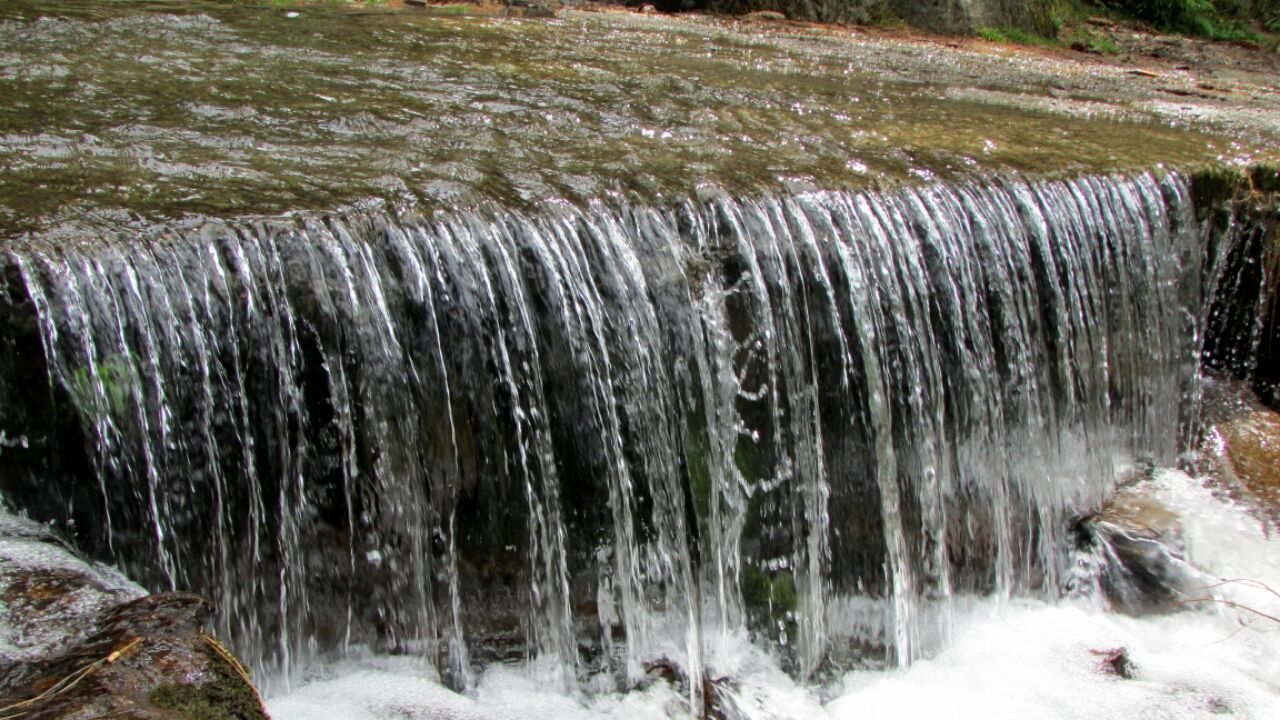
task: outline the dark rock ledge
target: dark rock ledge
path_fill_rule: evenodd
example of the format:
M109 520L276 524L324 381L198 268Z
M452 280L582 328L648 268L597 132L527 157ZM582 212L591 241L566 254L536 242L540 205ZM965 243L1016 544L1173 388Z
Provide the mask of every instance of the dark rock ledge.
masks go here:
M213 613L212 605L198 596L181 593L148 594L110 568L85 561L42 526L0 512L0 720L28 720L128 718L132 720L262 720L268 717L247 670L214 638L203 631Z

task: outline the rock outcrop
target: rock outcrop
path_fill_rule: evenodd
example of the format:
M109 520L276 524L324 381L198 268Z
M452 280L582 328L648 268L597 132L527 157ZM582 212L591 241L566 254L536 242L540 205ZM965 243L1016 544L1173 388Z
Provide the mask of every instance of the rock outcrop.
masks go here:
M1280 528L1280 413L1266 406L1242 383L1235 381L1217 381L1210 383L1205 393L1204 409L1206 428L1201 455L1202 463L1201 472L1214 480L1225 494L1251 507L1273 528Z
M0 717L15 720L52 720L60 718L130 718L136 720L264 720L267 716L246 669L218 641L203 631L214 609L200 597L179 592L150 595L110 568L84 561L43 526L0 513Z

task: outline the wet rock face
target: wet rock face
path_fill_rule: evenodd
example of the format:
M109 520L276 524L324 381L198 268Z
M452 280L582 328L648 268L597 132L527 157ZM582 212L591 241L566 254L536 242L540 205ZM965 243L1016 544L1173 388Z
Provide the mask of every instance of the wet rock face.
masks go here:
M216 640L202 632L214 610L208 602L191 594L167 593L148 596L118 573L83 561L39 525L0 514L0 699L0 717L30 720L62 718L253 719L267 718L246 670Z
M143 597L146 592L113 569L83 560L50 531L41 525L0 512L0 664L31 660L48 653L50 649L80 638L96 617L118 605Z
M1219 258L1212 268L1215 289L1207 309L1203 358L1204 367L1221 377L1248 384L1246 393L1220 382L1209 388L1206 398L1206 426L1219 425L1239 415L1240 405L1264 405L1280 411L1280 169L1264 164L1252 167L1247 173L1202 171L1193 178L1198 220L1201 224L1209 255Z
M1237 500L1251 506L1273 527L1280 526L1280 413L1262 404L1257 397L1240 382L1216 381L1210 383L1205 393L1205 414L1206 428L1202 450L1202 472L1216 481L1225 493Z

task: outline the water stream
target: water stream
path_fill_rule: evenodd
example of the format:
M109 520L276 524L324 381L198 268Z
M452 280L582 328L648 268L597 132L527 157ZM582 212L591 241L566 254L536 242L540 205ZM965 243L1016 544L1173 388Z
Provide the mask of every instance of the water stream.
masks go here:
M26 405L61 408L30 455L44 464L10 473L6 495L73 532L81 545L154 589L195 588L220 606L220 630L249 661L287 684L303 662L363 647L428 655L452 685L468 686L475 665L500 657L546 657L566 690L601 672L633 685L663 656L698 674L705 653L746 630L802 681L870 660L903 667L947 637L955 593L1053 597L1064 585L1072 518L1098 506L1113 484L1116 456L1173 464L1181 435L1179 415L1197 371L1198 234L1182 178L1145 176L1060 182L936 185L889 193L818 192L743 200L725 197L669 208L549 205L538 213L393 214L377 211L201 227L143 238L125 235L86 246L32 243L5 256L6 291L47 362L48 393L26 393ZM8 368L31 360L11 353Z
M1058 602L1081 587L1075 522L1101 505L1126 467L1175 467L1193 437L1209 265L1187 175L1163 168L1270 152L1247 133L1180 127L1129 106L1108 119L1012 110L957 97L949 76L919 83L903 50L870 50L814 29L750 32L726 22L572 16L550 23L309 9L302 12L192 2L80 5L10 2L0 14L0 375L0 496L6 508L50 524L84 551L152 591L195 590L218 605L216 634L249 663L278 717L685 716L714 697L745 717L864 717L894 698L984 688L969 717L1011 716L1053 686L1095 693L1100 679L1054 675L1054 659L1123 631L1151 643L1153 626L1102 617L1095 598ZM1266 717L1275 689L1253 671L1204 691L1245 717ZM1103 718L1138 713L1192 673L1138 656L1161 676L1145 693L1119 693ZM1006 704L995 695L1024 665L1037 671ZM984 671L972 657L1019 644ZM1025 78L1053 72L1033 63L1002 71ZM1114 79L1099 71L1080 92L1103 92ZM1208 638L1223 618L1196 617Z

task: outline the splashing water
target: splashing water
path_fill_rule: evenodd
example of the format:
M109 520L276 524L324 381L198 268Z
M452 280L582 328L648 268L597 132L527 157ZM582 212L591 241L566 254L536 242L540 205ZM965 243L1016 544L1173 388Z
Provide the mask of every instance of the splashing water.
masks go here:
M1109 613L1093 598L1078 598L1055 604L1026 598L1008 601L970 596L960 599L951 645L937 655L898 671L855 670L821 689L801 687L779 670L775 660L742 639L711 664L733 678L732 707L738 718L859 718L891 714L898 717L1014 718L1019 717L1124 719L1138 715L1165 718L1271 718L1280 710L1280 690L1274 680L1280 667L1280 635L1274 625L1252 612L1219 603L1194 606L1180 613L1137 618ZM583 701L537 686L523 670L498 666L483 674L473 698L454 694L424 678L420 665L403 658L375 657L328 668L325 677L271 702L272 716L286 720L333 717L355 720L395 717L504 718L625 718L682 717L689 711L676 690L663 682L629 694L606 693ZM1280 598L1259 586L1280 587L1280 566L1274 540L1255 516L1212 495L1199 480L1171 470L1159 470L1145 492L1179 517L1189 560L1215 585L1219 578L1251 580L1224 584L1204 593L1280 617ZM1132 678L1119 678L1103 663L1108 654L1120 649L1131 664Z
M714 196L669 208L549 205L536 214L363 212L245 222L56 247L34 240L2 260L17 347L42 357L49 395L7 390L39 442L5 469L5 500L61 526L94 556L115 562L150 589L191 588L216 600L220 633L279 689L297 681L304 666L373 651L423 656L449 687L469 687L492 661L531 658L542 682L566 694L640 686L658 660L698 679L708 664L754 642L799 682L827 682L851 666L903 667L946 644L962 595L1055 597L1070 571L1070 522L1099 505L1111 487L1117 455L1172 464L1195 373L1200 252L1186 184L1176 175L926 187L883 193L818 192L740 200ZM0 362L9 383L32 375L31 355L10 350ZM700 703L705 687L689 682L686 701Z

